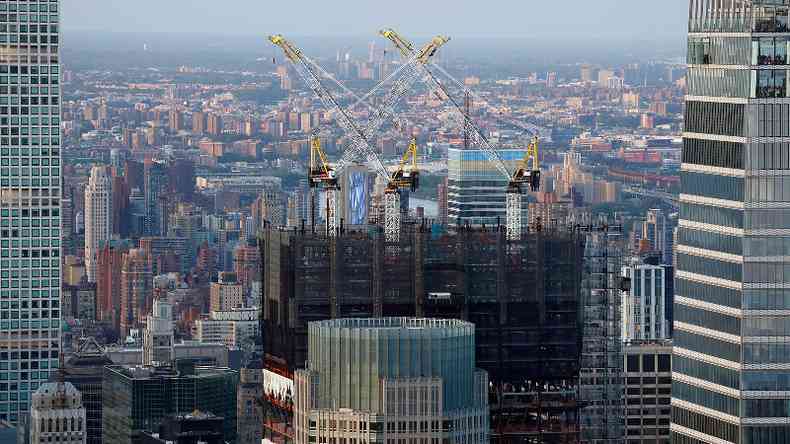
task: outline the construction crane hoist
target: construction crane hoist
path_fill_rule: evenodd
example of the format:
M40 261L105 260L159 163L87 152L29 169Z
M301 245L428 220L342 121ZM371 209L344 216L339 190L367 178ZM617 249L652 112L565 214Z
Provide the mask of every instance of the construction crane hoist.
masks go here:
M445 85L427 68L427 64L435 65L428 60L428 63L415 65L421 72L429 88L437 88L456 111L460 113L470 134L471 141L481 147L493 164L508 181L506 196L506 232L508 240L520 240L523 228L522 214L523 190L523 185L528 183L531 191L538 191L540 187L540 179L538 141L537 136L531 131L534 137L527 150L525 157L520 163L515 172L511 174L501 156L473 122L471 118L461 105L453 98ZM392 42L405 58L414 57L414 49L412 44L397 32L390 28L381 31L380 34ZM530 160L533 165L530 170ZM449 74L443 71L449 78Z
M351 117L348 110L342 108L332 94L321 82L322 74L321 68L281 35L275 35L268 38L272 43L280 47L308 86L334 116L351 141L350 146L333 170L327 161L318 141L314 138L311 144L311 162L309 174L310 183L315 187L322 186L325 192L327 205L326 230L328 236L335 236L337 232L337 178L346 166L361 157L374 168L377 174L387 180L389 192L385 193L385 241L393 243L399 242L400 236L400 191L404 185L416 189L419 172L416 168L416 142L406 153L399 169L391 175L369 142L386 120L395 120L394 110L401 99L411 88L423 71L418 67L428 63L440 48L450 40L445 36L437 36L418 51L412 53L398 70L404 74L396 80L364 128L360 128ZM406 161L413 151L413 167L406 170Z

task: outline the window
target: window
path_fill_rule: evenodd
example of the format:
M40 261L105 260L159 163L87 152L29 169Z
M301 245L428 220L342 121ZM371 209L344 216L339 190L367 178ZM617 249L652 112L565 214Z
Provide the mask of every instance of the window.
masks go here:
M787 76L785 70L760 70L756 71L753 71L753 80L756 76L756 87L754 91L754 97L759 98L781 98L786 97L787 86L786 88Z
M755 6L753 13L753 30L757 33L788 32L788 8L785 6Z
M753 49L752 54L752 64L759 65L787 65L788 40L785 38L779 38L768 37L755 39L752 44Z
M655 355L651 354L644 354L646 355L642 355L642 364L643 366L642 371L645 372L654 372L655 370Z
M631 354L627 355L627 367L626 371L629 372L638 372L640 371L639 362L639 355L634 354Z
M671 371L671 356L667 354L658 354L658 372L667 372Z

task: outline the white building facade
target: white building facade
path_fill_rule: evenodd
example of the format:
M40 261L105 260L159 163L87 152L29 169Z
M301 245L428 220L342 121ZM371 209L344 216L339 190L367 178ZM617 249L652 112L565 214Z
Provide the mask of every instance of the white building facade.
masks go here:
M154 362L163 364L171 362L172 356L172 351L174 343L174 326L172 312L172 305L164 299L156 299L153 303L152 313L146 320L146 326L143 338L143 365L153 365Z
M622 340L626 342L640 340L648 340L669 339L670 333L666 312L667 297L666 288L667 271L665 267L640 263L634 263L622 268L622 277L631 279L631 288L629 292L623 294L622 301Z
M226 311L212 311L207 319L200 319L195 322L195 338L202 343L221 343L226 345L230 348L239 347L246 342L251 342L253 338L257 337L259 333L258 308L253 307Z
M43 383L32 396L29 425L30 429L30 444L49 444L53 443L66 444L85 444L87 435L86 424L86 411L82 403L81 393L69 382Z
M110 240L112 232L112 180L107 166L94 166L91 170L89 181L85 189L85 256L86 272L89 282L96 282L96 268L97 260L96 256L99 249L103 244Z

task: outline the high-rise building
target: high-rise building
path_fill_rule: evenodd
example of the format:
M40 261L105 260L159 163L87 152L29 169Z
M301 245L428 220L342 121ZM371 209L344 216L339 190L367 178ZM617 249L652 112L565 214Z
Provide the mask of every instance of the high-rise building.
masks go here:
M225 444L230 441L224 440L224 419L210 412L202 412L197 410L188 414L170 416L163 419L157 431L144 431L139 436L138 444Z
M188 414L198 410L211 413L223 419L223 433L226 440L233 442L236 434L236 395L238 384L238 372L227 368L209 367L196 367L191 361L179 361L175 367L129 366L108 366L104 367L103 392L103 443L128 444L135 442L142 432L158 430L164 419L171 415Z
M237 444L260 444L263 439L263 417L262 406L260 402L263 398L263 374L259 364L254 368L242 368L240 371L240 378L239 389L237 395Z
M580 75L581 81L585 83L589 83L594 80L595 70L592 66L588 64L581 65Z
M666 304L671 301L671 297L668 293L667 282L668 267L664 266L641 263L637 259L630 264L622 267L622 277L630 279L631 285L630 291L622 297L622 341L669 339L670 335L670 328L667 316Z
M406 442L437 442L450 441L469 443L489 443L488 410L488 374L475 368L475 328L473 324L458 320L402 318L356 319L349 318L310 323L307 368L296 372L294 383L295 443L329 442L329 436L358 443L389 442L396 439Z
M442 182L437 185L438 214L438 222L443 225L447 225L448 221L448 181L446 177Z
M93 338L88 338L81 343L78 350L66 361L63 370L63 380L70 383L82 394L82 402L86 412L86 444L102 444L102 388L103 366L113 364Z
M176 110L171 110L169 114L169 129L173 132L177 132L183 130L183 115L180 111Z
M52 443L71 444L86 444L86 411L82 403L82 395L70 382L48 382L40 385L32 395L29 424L29 444L48 444Z
M448 205L448 221L449 225L465 224L494 226L498 223L504 224L506 219L506 191L508 180L495 166L489 159L488 154L482 150L453 149L448 150L448 179L447 183ZM500 157L504 160L508 170L514 171L517 165L524 157L524 150L499 150Z
M218 136L222 134L223 127L222 120L221 116L212 113L208 115L207 120L207 127L206 132L213 136Z
M2 167L10 173L0 178L0 193L2 200L0 223L3 227L2 260L0 264L0 298L4 315L0 323L0 363L9 364L9 370L0 370L3 379L0 383L0 420L16 424L28 411L32 393L38 385L48 379L50 371L57 368L60 345L60 275L61 240L60 201L61 197L60 76L59 1L33 2L2 1L0 6L20 9L2 13L0 36L4 41L0 69L11 81L0 86L0 101L11 105L8 114L0 118L2 132L0 154L4 161L11 159L12 165L38 165L33 168ZM22 8L31 8L30 13L23 12ZM12 312L4 307L14 307Z
M244 294L242 285L238 283L235 273L220 272L218 282L212 282L210 288L210 311L229 311L244 306Z
M202 112L194 112L192 115L192 132L199 135L206 132L206 114Z
M669 426L671 415L671 365L672 343L666 339L656 341L637 341L626 343L623 350L624 363L626 442L631 443L669 444L670 440Z
M149 236L160 236L167 231L166 222L169 216L167 209L167 196L165 195L168 184L167 166L161 162L155 161L148 159L145 163L144 174L145 192L145 234Z
M658 209L651 209L647 211L646 219L641 226L643 230L641 239L648 241L651 249L661 253L663 259L663 254L667 246L667 239L670 234L666 217L662 210Z
M173 310L172 305L165 299L159 298L154 300L151 314L146 319L146 325L143 337L143 365L153 365L157 364L162 365L170 363L172 356L172 350L174 343L174 331Z
M620 278L624 245L621 233L614 229L593 227L588 234L584 251L581 298L583 306L582 346L579 377L580 419L580 441L584 444L622 444L625 438L623 368L620 316L623 292Z
M600 70L598 73L598 86L604 88L608 87L609 81L613 76L614 78L614 71L606 69L607 70Z
M101 248L97 256L97 275L96 308L98 320L109 322L118 332L120 328L121 308L121 273L124 255L130 248L126 243L110 241Z
M85 262L88 282L96 282L97 276L97 257L100 247L109 240L112 234L112 215L113 211L112 198L112 183L108 167L102 166L94 166L91 170L89 181L85 189Z
M120 297L120 327L122 335L128 335L130 329L135 328L142 322L143 317L147 315L150 306L152 295L152 274L148 257L142 249L133 249L124 254L121 266Z
M234 271L238 281L247 293L251 287L253 281L260 281L260 251L257 246L254 238L249 238L246 242L241 243L234 251Z
M293 411L292 395L293 375L308 359L308 323L332 318L409 316L468 320L476 325L476 366L488 372L490 384L489 412L492 442L571 442L578 437L578 407L576 388L579 375L582 306L580 288L583 246L579 234L561 229L527 233L519 243L507 242L503 230L472 228L453 233L438 227L414 225L405 228L400 250L396 255L382 254L382 233L350 228L331 240L311 231L268 229L261 233L263 335L265 354L264 380L278 390L266 394L265 438L282 443L292 431ZM608 345L599 341L592 344L594 352ZM611 277L620 276L620 265L611 269ZM539 421L531 420L549 410L553 412ZM594 306L602 316L606 307ZM599 325L594 325L594 333L602 330ZM506 353L502 353L504 343L508 344ZM474 268L474 279L468 274ZM548 345L543 338L552 338Z
M675 250L677 261L674 307L672 413L672 442L679 444L704 442L776 444L790 441L790 376L790 346L786 326L790 325L790 298L786 297L790 281L788 255L790 218L783 192L788 166L788 127L783 113L788 110L787 65L785 40L789 35L787 2L729 0L721 2L691 1L689 12L688 92L686 97L679 228Z

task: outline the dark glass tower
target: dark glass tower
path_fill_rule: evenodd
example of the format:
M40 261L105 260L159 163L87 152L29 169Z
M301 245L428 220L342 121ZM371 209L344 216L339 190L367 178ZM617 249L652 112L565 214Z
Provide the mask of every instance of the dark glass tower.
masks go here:
M688 78L682 171L681 214L677 241L671 430L674 444L720 443L767 444L790 442L790 314L790 99L788 95L788 0L691 0L689 12Z

